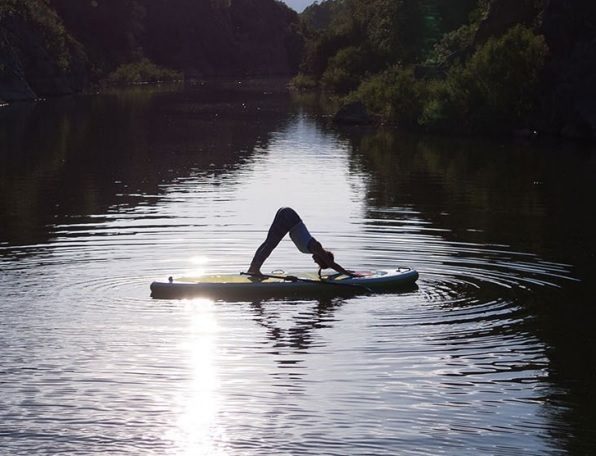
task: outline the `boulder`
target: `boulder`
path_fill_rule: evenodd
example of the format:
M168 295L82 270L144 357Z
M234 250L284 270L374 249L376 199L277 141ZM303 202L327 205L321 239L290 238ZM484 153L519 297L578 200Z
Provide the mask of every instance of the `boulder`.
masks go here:
M24 77L19 67L15 67L6 63L3 59L0 59L0 65L3 69L0 75L0 104L2 104L2 100L7 101L14 101L35 99L36 95Z
M333 119L335 123L347 125L363 125L371 123L371 119L365 105L361 102L358 101L349 103L341 107L335 114Z

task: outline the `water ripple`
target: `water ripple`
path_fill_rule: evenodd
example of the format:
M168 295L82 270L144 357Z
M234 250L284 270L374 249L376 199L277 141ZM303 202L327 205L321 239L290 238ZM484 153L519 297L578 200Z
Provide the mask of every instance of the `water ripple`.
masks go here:
M454 236L451 228L418 211L414 205L378 207L363 194L372 177L354 165L346 142L297 115L286 128L272 133L268 143L231 165L193 166L150 189L129 188L119 180L112 204L92 215L69 214L47 225L48 238L16 244L0 243L0 269L2 276L0 332L0 448L10 448L10 454L255 454L332 455L359 454L391 455L562 454L557 440L568 404L554 401L548 346L532 323L535 317L526 304L558 292L574 280L572 266L549 261L506 245L475 242ZM344 299L284 300L230 303L205 300L155 301L148 296L151 280L203 272L236 273L245 270L277 207L288 204L297 207L315 236L334 251L340 264L359 270L412 266L421 273L417 290ZM315 270L312 261L284 239L263 270ZM164 177L163 164L148 162L148 173ZM172 102L181 109L195 104L175 96Z

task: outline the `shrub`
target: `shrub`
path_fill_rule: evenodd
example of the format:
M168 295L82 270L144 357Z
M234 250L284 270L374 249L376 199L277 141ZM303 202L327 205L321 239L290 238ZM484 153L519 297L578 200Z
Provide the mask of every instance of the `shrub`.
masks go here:
M323 87L333 92L342 93L346 93L357 88L366 70L367 64L366 53L360 48L352 46L339 50L335 56L330 59L327 68L323 74L321 80Z
M445 34L440 41L435 44L427 59L426 63L434 65L443 65L448 63L455 56L461 53L467 49L472 45L475 34L477 30L477 26L473 25L464 25L458 29Z
M109 84L134 84L150 82L159 82L180 80L183 78L182 74L173 70L159 67L145 58L138 61L122 65L109 75L106 81Z
M386 119L390 116L391 108L387 95L390 89L389 84L389 79L386 73L380 73L369 78L361 83L357 90L349 94L344 101L348 102L361 101L367 106L368 111Z
M448 124L461 125L471 131L493 131L515 126L524 121L529 113L535 108L541 72L544 66L548 50L544 37L521 25L516 25L500 38L492 38L477 50L468 61L460 65L455 65L451 68L445 81L436 83L429 90L430 94L424 108L421 123L430 127L444 127Z
M316 80L313 76L307 75L303 73L300 73L294 77L290 82L290 86L295 89L302 90L311 90L316 88L318 84Z
M369 111L387 120L403 124L416 124L424 105L427 94L425 82L415 80L413 67L402 68L397 65L382 73L371 77L360 84L359 88L348 97L350 101L359 100L365 103Z

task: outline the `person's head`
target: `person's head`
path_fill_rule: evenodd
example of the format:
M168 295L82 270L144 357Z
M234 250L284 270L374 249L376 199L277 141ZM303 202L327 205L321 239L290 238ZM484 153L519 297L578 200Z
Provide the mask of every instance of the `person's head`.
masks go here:
M331 268L334 261L334 254L330 251L323 249L313 254L312 257L315 262L322 269Z

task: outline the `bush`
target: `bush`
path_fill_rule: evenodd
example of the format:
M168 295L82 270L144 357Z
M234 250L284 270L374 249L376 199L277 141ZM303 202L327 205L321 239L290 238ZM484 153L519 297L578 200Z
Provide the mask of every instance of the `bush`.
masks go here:
M109 84L134 84L154 82L160 82L181 80L183 77L181 73L168 69L160 67L154 64L147 59L142 59L138 61L122 65L109 75L106 81Z
M449 125L460 125L470 131L491 131L504 129L519 125L536 106L540 76L545 63L548 50L544 37L521 25L516 25L500 38L492 38L479 48L467 62L453 66L449 71L445 81L437 82L428 88L429 95L419 123L431 127L449 127Z
M458 29L445 34L440 41L436 43L427 59L426 63L433 65L443 65L448 64L453 57L463 52L471 46L477 29L477 25L464 25Z
M386 119L390 118L391 108L387 95L390 89L388 73L382 73L373 76L361 83L357 90L351 93L346 97L345 102L348 103L356 101L362 101L366 106L368 111Z
M346 93L357 88L362 79L367 67L367 62L366 53L360 48L352 46L340 50L335 56L330 59L327 68L321 77L321 82L324 88L337 93Z
M347 98L351 101L359 100L365 103L369 111L389 121L404 124L416 124L421 113L427 96L425 82L415 80L413 67L402 68L397 65L382 73L371 77L363 82L355 92Z
M290 86L295 89L302 90L311 90L315 89L318 85L316 80L313 76L302 74L304 73L300 73L294 77L290 82Z

